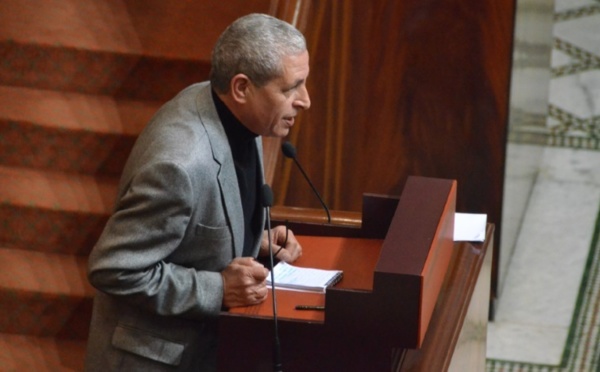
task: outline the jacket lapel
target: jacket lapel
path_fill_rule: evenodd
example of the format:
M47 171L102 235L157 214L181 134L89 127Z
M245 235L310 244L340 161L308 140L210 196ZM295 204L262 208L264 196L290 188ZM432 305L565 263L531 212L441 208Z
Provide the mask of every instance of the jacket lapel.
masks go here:
M221 166L217 177L226 212L226 217L230 224L232 230L233 238L234 257L242 256L244 229L242 206L239 191L237 177L235 171L233 160L227 137L219 118L211 96L211 88L207 83L199 93L197 99L197 107L200 119L206 129L213 155L214 160Z
M261 181L261 185L265 183L263 166L263 154L262 139L259 135L256 140L257 146L259 165L259 176ZM260 209L259 214L261 222L262 220L261 226L265 227L266 217L265 208L262 207L262 201L259 201ZM258 234L258 238L255 244L253 254L256 258L259 250L262 237L262 234ZM262 198L262 192L259 193L259 198Z

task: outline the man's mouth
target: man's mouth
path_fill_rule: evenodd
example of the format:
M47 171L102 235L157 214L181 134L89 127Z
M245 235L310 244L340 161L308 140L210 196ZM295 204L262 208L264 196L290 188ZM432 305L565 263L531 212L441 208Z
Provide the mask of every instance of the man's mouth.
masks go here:
M290 127L294 125L295 118L293 117L285 117L284 120Z

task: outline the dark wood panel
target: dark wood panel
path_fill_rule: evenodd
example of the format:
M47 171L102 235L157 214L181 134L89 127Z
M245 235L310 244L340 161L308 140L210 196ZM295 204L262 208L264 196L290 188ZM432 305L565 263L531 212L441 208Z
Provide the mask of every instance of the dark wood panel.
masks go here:
M312 101L312 109L302 114L289 138L297 147L299 160L331 209L360 211L363 192L399 195L408 176L415 175L458 180L457 211L487 213L490 221L496 225L496 247L499 241L502 201L514 6L514 0L408 0L330 1L311 2L305 33L311 56L311 72L308 83ZM280 158L276 167L273 187L277 204L317 208L319 203L290 160Z

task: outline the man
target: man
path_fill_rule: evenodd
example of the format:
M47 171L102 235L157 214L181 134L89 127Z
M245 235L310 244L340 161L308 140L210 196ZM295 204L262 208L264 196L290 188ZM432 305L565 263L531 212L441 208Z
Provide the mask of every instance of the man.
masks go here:
M216 318L222 308L256 304L265 300L267 293L265 282L267 271L254 257L269 254L264 228L265 214L259 200L258 191L263 183L261 136L285 137L293 125L297 113L311 106L305 83L309 73L308 54L303 35L289 24L266 15L252 14L239 19L227 28L219 39L213 51L210 81L189 86L161 108L138 138L123 171L115 209L89 259L89 280L99 291L95 299L86 362L87 371L143 371L168 370L203 371L215 369L216 349ZM292 262L301 255L302 249L290 231L288 236L284 227L275 227L271 233L278 259Z

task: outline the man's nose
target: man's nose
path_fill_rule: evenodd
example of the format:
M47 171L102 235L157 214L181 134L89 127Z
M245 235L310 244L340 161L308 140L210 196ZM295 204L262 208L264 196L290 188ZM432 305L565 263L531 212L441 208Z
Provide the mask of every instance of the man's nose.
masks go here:
M297 107L304 110L310 109L311 103L310 97L308 91L304 85L301 90L300 88L300 93L297 100L296 101L296 107Z

